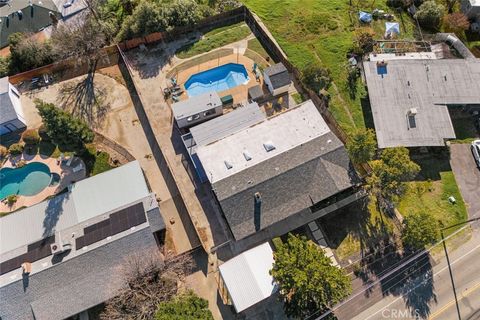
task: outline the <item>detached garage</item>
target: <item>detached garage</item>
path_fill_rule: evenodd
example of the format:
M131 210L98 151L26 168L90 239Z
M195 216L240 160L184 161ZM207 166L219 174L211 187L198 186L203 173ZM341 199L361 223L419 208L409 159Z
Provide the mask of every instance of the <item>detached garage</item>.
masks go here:
M241 312L267 298L271 296L276 290L276 286L272 277L269 272L272 268L274 261L272 248L268 242L244 252L219 266L221 278L228 292L229 299L232 303L237 313Z
M24 120L23 113L20 100L20 94L16 88L8 81L8 77L0 78L0 135L2 135L17 131L26 127L26 121Z

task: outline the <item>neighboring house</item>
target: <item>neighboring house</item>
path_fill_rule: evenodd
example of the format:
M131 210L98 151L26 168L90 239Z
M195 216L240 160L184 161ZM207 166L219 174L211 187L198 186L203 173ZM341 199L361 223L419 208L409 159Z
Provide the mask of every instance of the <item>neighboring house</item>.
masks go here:
M275 96L288 92L291 82L289 73L285 66L281 63L278 63L269 67L264 70L264 82L267 87L272 95Z
M320 202L352 187L358 182L357 177L344 146L338 138L332 133L313 103L309 100L295 108L252 125L218 140L197 147L196 153L236 241L252 237L259 243L297 228L323 215L314 211L312 207Z
M55 4L52 0L12 0L0 5L0 48L4 47L8 45L8 38L11 34L19 32L30 33L34 33L50 25L55 21L62 17Z
M266 119L266 115L261 111L257 103L253 102L229 112L211 120L190 128L190 132L182 136L182 139L198 175L201 181L204 182L208 180L195 152L199 146L206 145L221 139Z
M278 290L273 278L269 273L273 266L274 260L272 249L268 241L256 247L246 251L238 255L219 266L221 284L219 288L225 287L228 294L229 299L232 303L237 313L246 312L247 309L269 297Z
M473 20L480 21L480 0L462 0L461 3L461 10L468 18Z
M221 99L216 92L212 91L183 101L172 104L172 111L177 124L179 128L187 128L223 114L223 107Z
M149 191L138 160L78 182L72 185L67 192L33 206L9 214L0 218L0 319L5 320L50 320L63 319L77 315L82 319L88 319L87 310L100 304L115 296L124 283L121 272L122 263L130 256L148 251L155 251L163 240L165 228L154 194ZM29 273L22 272L21 265L26 262L31 263Z
M23 112L20 100L20 94L16 88L8 81L8 77L0 78L0 135L2 135L17 131L26 127L26 122L23 115Z
M480 104L480 59L471 58L467 59L421 59L413 54L398 56L394 54L383 54L381 55L371 55L369 60L363 63L377 139L379 148L396 147L400 146L409 147L425 147L444 146L446 140L456 138L449 112L447 107L473 107Z

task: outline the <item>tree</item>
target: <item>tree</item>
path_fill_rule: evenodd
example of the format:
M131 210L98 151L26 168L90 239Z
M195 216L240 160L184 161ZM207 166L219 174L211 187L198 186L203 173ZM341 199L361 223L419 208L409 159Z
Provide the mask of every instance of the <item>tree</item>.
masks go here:
M410 159L408 149L401 147L394 148L387 148L382 150L380 159L371 161L370 164L372 171L371 175L367 179L367 185L375 194L380 195L387 199L393 199L401 195L404 191L404 182L411 180L417 175L420 170L420 167Z
M317 93L318 93L323 89L328 89L331 83L331 79L329 70L318 65L319 64L311 63L304 68L302 72L301 79L304 84L310 89Z
M359 129L351 136L351 140L347 144L347 149L350 156L352 160L356 163L364 163L372 160L376 154L377 148L377 143L375 133L372 129Z
M24 150L24 148L23 144L19 143L15 143L11 145L10 146L8 149L8 153L12 156L17 156L22 154Z
M21 33L14 33L9 36L9 43L10 55L8 61L8 74L14 74L43 66L54 62L55 56L49 43L50 42L39 42L29 35Z
M374 38L373 38L375 34L372 28L361 28L355 32L354 43L354 52L360 55L364 55L364 54L372 52L375 42Z
M457 12L455 13L449 14L444 17L443 22L444 27L445 31L450 32L457 34L457 36L463 36L463 32L469 29L470 25L470 23L467 17L463 13Z
M162 302L169 301L177 294L178 287L177 283L183 281L186 275L191 272L194 265L191 255L181 255L173 257L168 256L164 257L157 251L146 250L132 255L125 261L119 269L119 274L120 279L124 280L125 284L115 297L106 302L105 311L99 316L103 320L144 319L154 319L158 307Z
M80 151L84 150L85 144L93 141L94 137L93 131L88 127L86 123L79 119L74 118L73 116L49 103L46 103L40 100L36 100L35 103L49 137L57 144L71 148L73 150Z
M22 134L22 139L25 144L30 145L35 145L39 143L40 139L40 137L37 130L33 129L26 129Z
M0 160L3 160L8 154L8 150L5 146L1 145L0 146Z
M165 301L160 303L157 311L155 317L156 320L213 320L213 316L211 312L208 308L208 301L199 297L192 291L190 291L175 297L169 301Z
M274 263L271 274L279 286L279 292L284 302L284 306L286 314L291 317L304 318L315 312L327 310L347 296L351 291L351 287L350 280L343 270L332 265L330 260L318 246L305 238L289 234L287 242L279 244L274 255Z
M402 237L404 245L411 249L417 250L422 249L426 246L434 243L438 237L439 227L438 221L434 217L433 215L425 211L411 213L411 214L406 217L403 222L404 226Z
M418 9L414 16L418 21L421 26L427 29L437 30L443 17L444 7L432 0L423 2Z
M62 59L69 59L79 63L82 68L86 64L87 74L83 81L66 83L60 88L62 101L60 107L68 110L75 116L82 119L92 126L97 126L105 114L108 107L103 104L102 94L94 85L94 78L98 63L102 58L106 57L106 52L102 49L107 43L108 31L104 24L97 22L92 13L87 13L84 19L79 19L72 23L62 25L54 31L51 40L54 50Z
M141 1L137 7L134 10L131 15L124 20L116 40L120 41L130 39L136 37L142 37L154 32L165 30L167 26L166 22L162 20L160 8L155 2L147 1Z

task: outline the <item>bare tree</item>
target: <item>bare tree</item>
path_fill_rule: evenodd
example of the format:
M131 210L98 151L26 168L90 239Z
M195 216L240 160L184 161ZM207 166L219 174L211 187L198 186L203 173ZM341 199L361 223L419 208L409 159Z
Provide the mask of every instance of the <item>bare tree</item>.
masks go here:
M178 287L178 283L184 280L185 276L193 270L194 264L191 255L182 255L174 257L163 257L159 252L146 251L134 255L128 258L122 266L119 275L125 279L125 285L116 297L107 302L104 312L100 316L101 320L148 319L153 319L156 311L160 302L167 301L177 294Z
M106 57L106 53L102 49L107 43L107 39L103 26L96 21L91 13L86 13L81 17L66 24L60 25L54 32L51 39L52 46L55 53L62 59L72 59L79 67L87 66L86 77L82 82L64 85L61 90L63 94L60 103L61 107L68 109L74 115L83 119L91 126L96 126L101 118L105 115L108 107L103 104L102 93L94 87L94 77L98 64L101 59Z

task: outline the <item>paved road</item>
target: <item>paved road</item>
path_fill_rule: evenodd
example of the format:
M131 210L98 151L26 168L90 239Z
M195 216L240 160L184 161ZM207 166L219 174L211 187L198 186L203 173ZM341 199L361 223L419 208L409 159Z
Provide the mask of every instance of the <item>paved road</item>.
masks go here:
M419 315L419 319L456 320L456 309L447 265L445 259L442 260L432 268L421 273L413 279L404 278L401 286L378 300L374 291L372 297L375 301L373 305L359 306L348 303L341 307L335 313L342 319L365 320L388 319L415 319L415 312ZM449 254L459 300L462 319L480 319L480 271L480 231L476 229L471 240ZM428 261L424 259L420 265ZM388 280L382 282L385 284Z
M470 218L476 217L480 217L480 170L476 167L470 148L470 144L451 144L451 164L456 180L461 192L462 196L466 202Z

